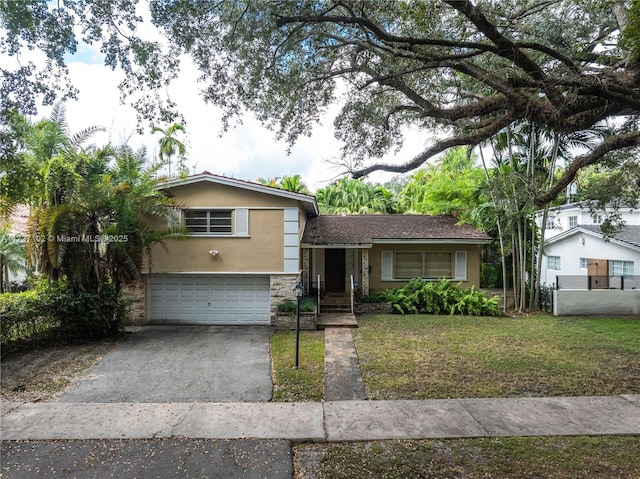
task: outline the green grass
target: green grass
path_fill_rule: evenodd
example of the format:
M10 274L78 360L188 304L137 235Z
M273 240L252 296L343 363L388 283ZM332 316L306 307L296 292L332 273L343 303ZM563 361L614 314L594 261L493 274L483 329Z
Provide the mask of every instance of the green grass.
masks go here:
M274 388L273 401L289 402L308 401L321 401L323 397L324 367L324 333L320 331L302 331L300 335L299 362L299 368L295 370L295 332L278 332L271 337L271 350Z
M484 439L389 441L311 444L302 444L294 446L294 460L297 479L323 478L336 479L385 478L389 479L420 478L544 478L568 479L607 478L640 478L640 439L636 437L539 437L531 438L513 437Z
M537 315L515 318L493 318L458 316L407 315L371 315L360 318L360 328L353 331L364 380L370 399L431 399L435 398L609 395L640 392L640 320L620 318L580 318Z

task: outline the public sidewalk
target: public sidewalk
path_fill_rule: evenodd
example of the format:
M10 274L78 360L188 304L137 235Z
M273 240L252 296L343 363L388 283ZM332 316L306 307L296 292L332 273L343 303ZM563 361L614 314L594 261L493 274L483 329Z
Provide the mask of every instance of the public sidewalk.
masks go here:
M295 441L340 441L394 439L458 438L512 436L595 435L640 435L640 394L603 397L507 398L407 401L339 401L319 403L149 403L3 403L1 409L0 437L4 440L117 439L186 437L196 439L237 439L241 438L284 439Z

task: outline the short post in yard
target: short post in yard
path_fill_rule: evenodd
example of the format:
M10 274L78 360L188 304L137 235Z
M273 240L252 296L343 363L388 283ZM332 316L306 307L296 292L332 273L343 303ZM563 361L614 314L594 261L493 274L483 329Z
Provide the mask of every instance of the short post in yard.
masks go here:
M296 299L296 340L295 363L295 369L298 369L299 363L299 347L300 325L300 299L303 294L303 289L302 285L299 281L294 288Z

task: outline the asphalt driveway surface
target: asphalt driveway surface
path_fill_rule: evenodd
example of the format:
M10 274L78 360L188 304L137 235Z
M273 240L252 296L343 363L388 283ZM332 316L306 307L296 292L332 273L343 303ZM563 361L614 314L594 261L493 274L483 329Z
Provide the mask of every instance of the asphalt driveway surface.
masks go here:
M127 336L112 353L107 355L84 375L59 401L64 402L155 402L205 402L270 401L272 390L269 338L273 333L272 327L258 326L146 326Z
M61 441L2 441L2 473L7 473L7 478L20 479L44 478L65 479L80 479L127 478L146 479L169 478L192 479L289 479L294 476L290 442L282 440L196 440L181 438L168 439Z

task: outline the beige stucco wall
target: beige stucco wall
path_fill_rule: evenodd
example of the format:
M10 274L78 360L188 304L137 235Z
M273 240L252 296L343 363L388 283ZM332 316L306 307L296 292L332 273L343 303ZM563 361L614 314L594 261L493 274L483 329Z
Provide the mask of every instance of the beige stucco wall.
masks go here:
M478 289L480 282L480 245L456 244L430 245L374 245L369 254L369 260L371 268L370 279L370 292L379 292L391 288L396 288L407 282L399 280L391 281L381 281L381 263L382 251L400 251L423 252L446 252L467 251L467 281L462 281L461 286L465 288L469 287L473 285Z
M284 257L283 210L278 210L249 210L249 237L217 236L200 237L194 236L181 240L170 240L166 242L166 249L161 245L156 245L152 252L152 273L179 272L283 272ZM220 251L217 256L208 255L210 250Z
M404 280L381 281L381 263L382 251L445 252L467 251L467 281L462 281L461 286L466 288L472 285L479 289L480 279L480 259L481 245L458 244L444 245L417 245L413 244L403 245L387 244L389 245L374 245L369 251L369 263L371 270L369 277L369 289L371 293L399 287L408 282ZM345 290L348 291L350 275L354 274L354 280L363 285L362 270L362 249L345 249ZM324 258L324 248L312 248L310 283L316 284L318 272L323 279L325 275ZM358 263L354 265L354 254Z
M165 246L155 245L152 250L151 261L151 273L188 272L236 273L263 272L276 273L284 271L284 208L298 208L300 232L304 227L307 218L304 210L300 209L297 201L270 195L212 183L198 183L172 188L170 192L182 208L249 208L249 237L221 236L193 236L180 240L166 240ZM156 220L151 222L154 227L159 228L167 226ZM216 250L221 253L216 256L209 255L209 250ZM149 266L145 265L144 271L149 273Z
M218 207L223 208L250 207L297 207L298 203L294 200L234 187L206 182L201 182L172 188L169 193L179 202L183 203L183 207L196 207L201 208Z

